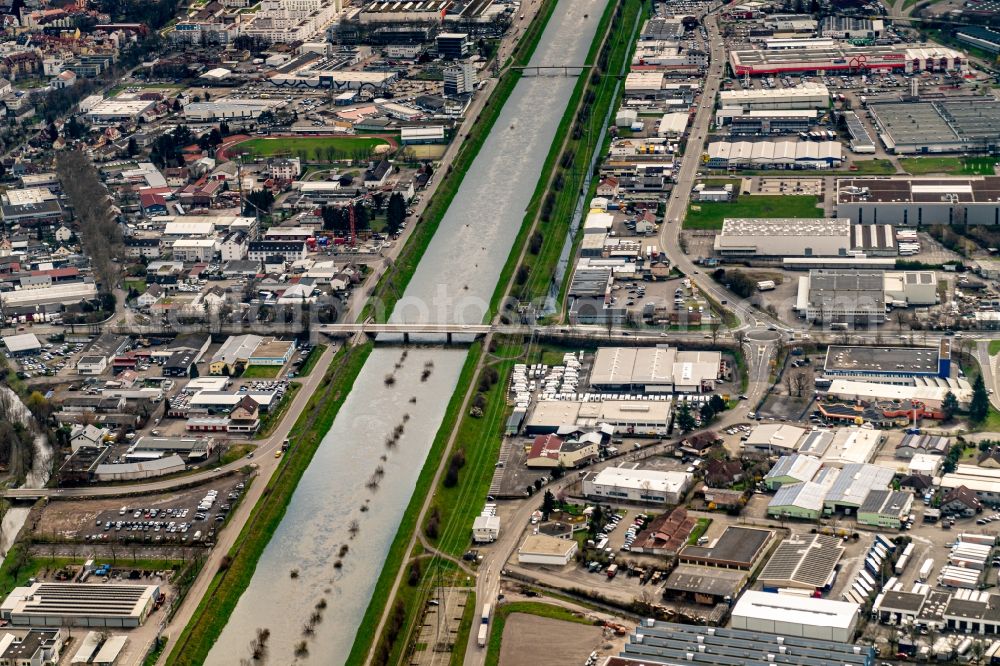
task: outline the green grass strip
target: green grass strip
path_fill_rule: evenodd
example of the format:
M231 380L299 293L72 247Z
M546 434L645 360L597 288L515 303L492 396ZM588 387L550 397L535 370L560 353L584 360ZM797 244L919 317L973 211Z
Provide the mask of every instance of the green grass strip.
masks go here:
M335 356L320 387L311 398L289 434L294 444L284 457L280 467L270 479L249 520L244 526L227 556L229 565L217 572L189 622L179 637L167 660L167 665L204 663L211 648L228 621L240 597L250 582L261 554L281 522L296 487L351 389L374 345L370 343L357 347L344 347Z

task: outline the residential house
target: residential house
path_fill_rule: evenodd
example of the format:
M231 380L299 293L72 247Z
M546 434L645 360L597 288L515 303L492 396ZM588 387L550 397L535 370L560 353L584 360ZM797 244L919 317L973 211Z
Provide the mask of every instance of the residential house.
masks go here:
M134 258L145 257L149 259L159 258L160 254L160 239L155 237L147 238L142 238L130 237L125 239L125 246L127 257Z
M617 196L619 191L619 179L613 176L607 176L601 180L597 187L596 193L598 197L613 198Z
M71 449L74 454L81 447L99 448L103 445L104 439L108 432L106 429L99 428L91 424L83 425L73 425L71 430L70 439Z
M995 469L1000 467L1000 446L994 446L980 453L977 462L978 466Z
M251 396L244 396L242 399L230 413L229 418L228 432L233 433L255 433L260 426L259 413L259 405Z
M282 262L291 262L307 258L307 243L300 241L254 241L249 243L247 256L252 261L266 261L277 258Z
M164 291L162 287L156 283L148 287L144 293L139 295L136 300L137 306L141 309L147 309L151 307L162 299L164 295Z
M982 505L975 493L964 486L958 486L947 493L944 497L940 506L941 513L944 515L952 515L964 517L970 517L975 515L982 510Z
M708 486L714 488L727 488L740 481L743 477L743 469L741 463L735 460L725 461L727 460L709 459L706 463L704 468L705 476L705 481Z

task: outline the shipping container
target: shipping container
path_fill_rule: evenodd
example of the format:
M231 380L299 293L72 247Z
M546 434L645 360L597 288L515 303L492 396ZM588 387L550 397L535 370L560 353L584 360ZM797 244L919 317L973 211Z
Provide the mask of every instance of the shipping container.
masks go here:
M484 624L481 624L478 633L478 647L485 647L488 631L488 625Z

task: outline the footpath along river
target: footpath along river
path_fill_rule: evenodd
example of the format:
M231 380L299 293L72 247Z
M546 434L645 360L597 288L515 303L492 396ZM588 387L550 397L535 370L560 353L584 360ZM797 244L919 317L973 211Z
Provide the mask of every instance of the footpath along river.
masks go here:
M249 656L256 628L269 628L268 663L342 664L346 659L402 516L456 384L468 351L456 348L392 348L375 348L295 492L283 521L261 557L253 577L206 662L211 666L230 666ZM481 323L517 234L577 78L524 76L506 101L499 118L468 173L390 320L398 322ZM530 65L583 64L607 0L562 0L556 7L532 59ZM303 628L320 599L328 606L312 637L303 636ZM295 657L295 644L308 639L308 655ZM383 471L377 488L368 487L378 467ZM385 442L400 425L403 431L393 445ZM342 558L339 551L345 543L349 549ZM395 381L389 386L384 379L391 374Z

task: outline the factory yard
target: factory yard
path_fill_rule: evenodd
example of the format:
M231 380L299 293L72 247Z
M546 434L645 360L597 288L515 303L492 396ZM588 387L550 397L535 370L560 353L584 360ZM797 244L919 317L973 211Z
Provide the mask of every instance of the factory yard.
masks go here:
M506 620L498 666L561 666L567 663L583 663L593 650L600 648L605 642L601 628L522 613L511 613ZM539 650L539 645L545 645L545 650Z

